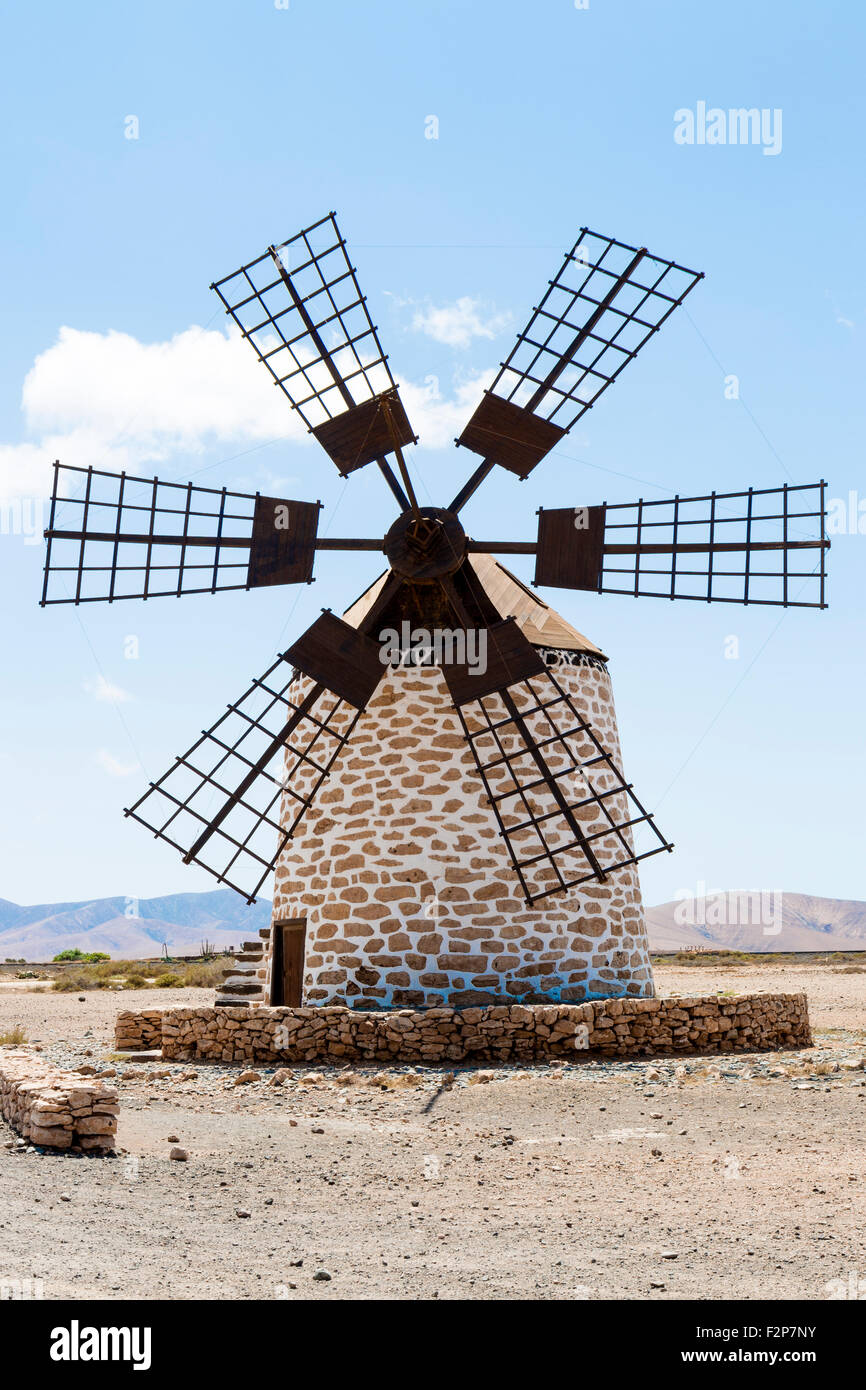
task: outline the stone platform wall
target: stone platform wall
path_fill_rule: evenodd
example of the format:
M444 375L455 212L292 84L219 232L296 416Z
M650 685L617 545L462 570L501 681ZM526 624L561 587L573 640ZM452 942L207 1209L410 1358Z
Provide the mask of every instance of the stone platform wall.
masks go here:
M0 1050L0 1113L18 1133L35 1145L58 1149L110 1152L114 1147L118 1106L117 1089L98 1080L86 1080L77 1073L62 1070L27 1052Z
M435 1063L469 1061L521 1061L551 1057L648 1055L667 1052L720 1052L766 1050L812 1045L805 994L764 993L722 998L716 996L648 999L617 998L572 1005L505 1005L462 1009L436 1008L420 1011L361 1012L335 1006L308 1008L181 1008L164 1011L162 1027L163 1056L167 1059L260 1062L362 1061Z
M115 1045L119 1051L135 1051L158 1050L161 1046L162 1010L155 1009L139 1011L121 1011L115 1022Z

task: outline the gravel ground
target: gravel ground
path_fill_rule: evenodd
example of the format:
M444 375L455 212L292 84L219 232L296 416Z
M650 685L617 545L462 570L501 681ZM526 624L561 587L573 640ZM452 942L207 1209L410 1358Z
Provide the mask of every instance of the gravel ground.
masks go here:
M45 1298L598 1299L826 1298L828 1282L866 1273L864 1121L866 1038L866 974L811 967L661 968L656 977L660 993L767 988L807 989L818 1046L801 1052L509 1068L300 1068L284 1086L271 1083L275 1068L257 1067L260 1080L236 1085L239 1067L197 1064L118 1064L122 1105L116 1158L91 1158L26 1152L0 1121L0 1277L43 1279ZM36 994L0 987L0 1031L18 1022L43 1054L65 1065L111 1069L113 1020L118 1008L208 1002L210 994L196 990L126 993ZM188 1150L187 1162L168 1159L173 1143Z

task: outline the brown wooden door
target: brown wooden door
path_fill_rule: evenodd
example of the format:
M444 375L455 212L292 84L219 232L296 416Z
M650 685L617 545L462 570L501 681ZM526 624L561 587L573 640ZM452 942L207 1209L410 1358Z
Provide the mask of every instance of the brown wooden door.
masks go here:
M305 944L306 919L300 919L275 924L274 954L272 976L271 1004L299 1007L302 1002Z

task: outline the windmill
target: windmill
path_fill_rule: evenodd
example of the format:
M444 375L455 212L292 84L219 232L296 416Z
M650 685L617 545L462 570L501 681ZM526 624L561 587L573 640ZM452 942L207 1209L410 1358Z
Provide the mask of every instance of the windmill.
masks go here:
M236 326L343 477L374 463L399 507L382 538L331 538L318 534L320 504L56 464L41 604L115 601L311 582L317 552L383 551L390 568L342 619L326 610L125 813L253 903L271 872L308 874L321 895L355 882L326 863L334 780L351 769L361 738L378 738L368 716L374 706L393 717L401 662L385 652L382 635L417 624L452 640L448 655L432 650L425 664L436 683L424 727L459 733L455 779L465 784L482 839L449 855L498 853L497 881L510 875L513 920L539 925L565 894L604 914L610 902L639 918L638 861L671 848L621 770L612 705L606 736L592 716L607 697L593 686L605 655L504 570L494 556L534 555L534 586L696 601L824 608L825 483L539 510L535 540L520 542L475 539L465 533L460 512L495 467L525 479L595 403L703 277L699 273L584 227L455 444L478 457L474 471L446 508L419 502L405 454L417 441L333 213L212 285ZM439 1002L472 993L458 966L437 972L436 950L423 956L434 987L417 989L420 955L410 971L410 1001ZM639 993L651 989L642 923L632 927L632 958L598 975ZM369 1002L401 998L358 950L350 992ZM305 966L294 935L280 947L297 981ZM421 706L400 694L399 717L410 737ZM387 796L381 793L367 819L388 826ZM313 819L317 830L305 863L295 852ZM332 962L314 941L313 973ZM465 641L470 634L485 660L471 662ZM403 965L404 946L380 958ZM311 992L321 1000L345 997L341 990ZM569 997L555 984L541 997Z

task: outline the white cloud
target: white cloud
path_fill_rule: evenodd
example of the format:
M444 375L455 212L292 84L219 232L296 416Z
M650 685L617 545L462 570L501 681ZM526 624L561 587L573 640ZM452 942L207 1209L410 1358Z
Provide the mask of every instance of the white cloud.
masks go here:
M492 339L511 323L511 316L507 313L495 313L482 316L483 306L480 300L464 295L451 303L438 306L428 305L415 311L411 326L414 331L423 333L436 341L451 347L467 348L474 338Z
M0 443L0 501L49 495L54 459L73 466L95 464L110 471L134 471L180 452L198 454L210 445L281 438L307 440L307 429L237 332L226 334L193 326L164 342L142 343L129 334L112 331L103 334L61 327L56 343L38 356L23 382L22 409L30 439L18 444Z
M83 682L83 689L95 699L100 702L121 703L127 702L133 698L129 693L120 687L109 682L103 675L99 674L95 679L88 679Z
M54 459L79 468L93 464L109 471L143 472L173 456L199 453L215 445L243 448L274 439L311 442L305 425L238 333L190 327L164 342L144 343L123 332L98 333L62 327L56 343L38 355L23 384L22 408L29 438L18 444L0 442L0 505L16 500L45 498L50 494ZM401 391L415 429L427 447L446 447L460 432L493 373L464 380L449 397L444 395L434 377L418 385L402 379ZM482 320L477 301L468 299L417 314L425 332L458 346L475 336L492 337L496 319Z
M431 376L423 386L408 382L401 383L400 392L409 418L422 444L430 448L445 448L451 446L455 437L460 434L480 401L484 388L490 386L496 370L492 368L464 380L455 388L454 396L446 397L441 395L437 379Z
M154 458L174 449L200 450L208 440L303 436L305 429L239 334L190 327L165 342L143 343L128 334L112 331L103 334L62 327L56 344L37 357L24 382L21 406L31 431L90 434L139 451L147 449Z
M127 777L140 770L140 766L138 762L127 764L121 762L105 749L100 749L96 756L96 761L110 777Z

